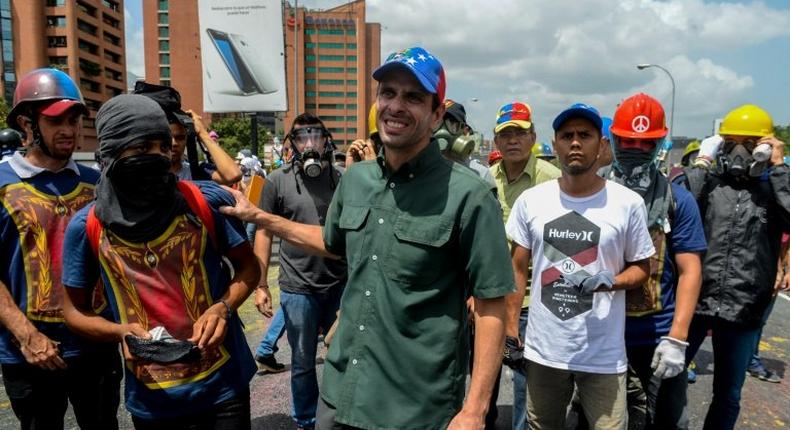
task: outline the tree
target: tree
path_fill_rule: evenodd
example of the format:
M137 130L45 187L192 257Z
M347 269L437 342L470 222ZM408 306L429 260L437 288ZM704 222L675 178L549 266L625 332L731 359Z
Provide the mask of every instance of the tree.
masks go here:
M1 96L0 99L0 129L4 129L8 127L6 123L6 119L10 109L5 100Z
M784 150L785 155L790 155L790 125L782 126L774 126L774 136L778 139L785 143Z
M224 118L219 120L213 121L209 129L216 131L219 136L219 144L229 155L234 156L242 149L251 149L251 121L248 116L243 118ZM262 159L264 154L264 143L271 141L270 133L262 127L258 127L258 151L257 156Z

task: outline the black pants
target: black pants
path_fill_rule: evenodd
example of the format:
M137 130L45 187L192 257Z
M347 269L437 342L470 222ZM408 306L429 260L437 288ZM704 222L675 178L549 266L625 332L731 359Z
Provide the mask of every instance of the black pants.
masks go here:
M217 405L207 411L192 415L166 419L148 419L132 416L132 420L136 430L251 430L250 395L248 390L247 392Z
M629 365L628 398L629 413L637 406L632 387L632 378L636 377L640 382L646 398L645 413L645 429L688 429L688 418L685 412L687 397L687 374L685 370L675 377L661 380L652 377L653 371L651 364L656 345L644 346L627 348L627 353Z
M19 364L2 364L2 373L5 389L15 415L19 420L21 430L46 430L53 429L62 430L64 426L64 415L70 401L78 424L81 430L118 430L117 414L120 398L120 384L122 377L122 366L120 356L116 348L66 359L67 369L51 371L42 369L25 363Z

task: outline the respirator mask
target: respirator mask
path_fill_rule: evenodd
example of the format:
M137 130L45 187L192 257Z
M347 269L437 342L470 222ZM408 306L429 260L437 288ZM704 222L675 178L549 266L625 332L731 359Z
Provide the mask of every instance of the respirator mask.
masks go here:
M466 160L470 156L474 149L475 145L475 140L473 135L464 135L464 124L456 121L445 118L440 127L434 132L433 136L438 142L441 151L448 151L454 156L462 160Z
M760 177L768 168L772 150L771 146L765 143L759 144L754 140L746 140L739 143L733 140L728 140L723 143L721 152L719 153L718 162L724 172L734 177Z
M330 136L327 130L320 126L318 127L305 127L293 130L289 136L292 141L294 153L293 161L295 165L299 166L306 176L313 178L319 177L322 173L324 166L324 161L328 159L328 154L331 155L333 147Z

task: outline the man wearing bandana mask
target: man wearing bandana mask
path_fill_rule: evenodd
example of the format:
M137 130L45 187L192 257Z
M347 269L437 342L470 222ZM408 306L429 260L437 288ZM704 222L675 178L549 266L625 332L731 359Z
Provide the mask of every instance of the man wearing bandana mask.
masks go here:
M117 410L120 399L121 362L115 345L89 345L68 330L64 322L63 301L64 290L60 281L62 243L67 224L74 214L93 199L98 173L74 162L72 155L80 142L82 118L88 113L77 85L62 71L44 68L32 71L21 78L14 93L14 105L7 119L8 125L25 135L26 153L14 152L9 161L0 164L0 304L0 361L5 391L21 429L62 429L67 406L70 402L81 429L118 429ZM94 304L101 312L104 296L96 296Z
M642 196L648 212L648 228L655 248L659 250L651 259L651 272L647 282L642 287L626 292L627 315L625 335L629 369L629 386L638 380L646 397L646 429L683 429L689 426L685 414L687 379L685 371L685 353L689 329L699 293L701 274L701 255L707 249L698 208L691 194L679 185L673 184L658 170L657 155L667 134L663 107L657 100L642 92L624 100L615 112L611 128L613 155L613 165L608 178L628 187ZM629 390L628 405L632 412L642 408L637 397Z
M259 269L241 224L218 213L217 208L232 201L226 191L210 181L179 185L170 168L171 135L164 112L153 100L140 95L119 95L104 103L97 115L96 124L104 168L97 188L95 204L86 206L73 217L66 231L63 256L63 282L66 287L64 314L69 327L78 334L98 342L121 342L126 360L125 396L127 408L137 429L168 428L250 428L249 383L256 369L235 311L251 293L258 280ZM138 343L161 331L160 326L181 345L191 341L190 351L198 350L198 359L171 362L166 360L144 359L128 345ZM100 278L109 298L112 317L99 316L90 309L88 298ZM234 267L233 277L221 267L223 255Z
M790 228L790 168L783 161L784 143L773 136L773 123L769 114L758 106L746 104L735 109L724 117L719 130L722 143L715 152L716 165L708 170L700 160L706 152L704 143L694 167L686 168L685 174L677 180L686 184L698 202L703 220L709 249L703 260L703 277L699 300L689 332L687 358L693 358L709 330L712 334L715 365L712 401L705 420L705 429L734 429L740 409L740 395L749 362L758 339L763 316L772 300L782 233Z

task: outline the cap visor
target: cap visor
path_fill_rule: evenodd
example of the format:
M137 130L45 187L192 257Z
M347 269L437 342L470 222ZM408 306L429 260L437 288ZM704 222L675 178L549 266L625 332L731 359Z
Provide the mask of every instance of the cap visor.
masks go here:
M391 71L400 69L410 72L420 83L427 92L432 94L436 94L437 90L434 85L432 85L424 75L406 64L398 61L391 61L393 62L386 63L375 70L372 75L375 80L380 81L385 74Z
M602 118L589 110L580 108L572 108L564 111L558 115L553 122L553 128L556 132L567 120L574 118L583 118L589 120L595 125L596 129L601 130L602 126Z
M519 127L517 128L527 129L531 128L532 124L531 122L522 120L511 120L498 125L495 128L493 132L498 133L502 130L508 127Z
M79 107L82 113L87 113L87 110L83 104L77 101L73 100L61 99L63 100L58 100L52 103L40 110L40 114L45 116L52 117L56 117L61 115L70 109L76 106Z

